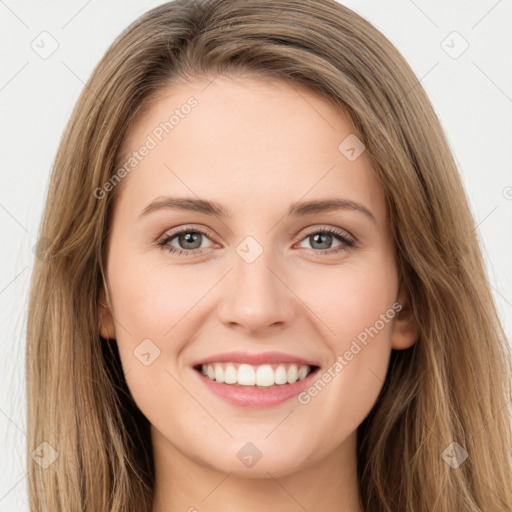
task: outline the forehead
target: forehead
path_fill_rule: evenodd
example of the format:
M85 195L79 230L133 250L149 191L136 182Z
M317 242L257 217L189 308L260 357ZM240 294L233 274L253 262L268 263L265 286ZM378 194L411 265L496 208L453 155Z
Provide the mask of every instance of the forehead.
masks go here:
M264 81L251 78L223 77L214 80L182 83L162 91L159 96L130 127L124 142L122 165L131 159L133 165L121 183L122 195L129 197L131 204L153 200L157 195L185 193L225 203L243 198L245 211L249 211L271 201L280 201L286 209L289 202L337 193L371 205L377 216L385 216L385 206L383 194L364 151L355 160L347 158L346 145L358 144L357 133L350 119L325 98L303 86L282 81Z

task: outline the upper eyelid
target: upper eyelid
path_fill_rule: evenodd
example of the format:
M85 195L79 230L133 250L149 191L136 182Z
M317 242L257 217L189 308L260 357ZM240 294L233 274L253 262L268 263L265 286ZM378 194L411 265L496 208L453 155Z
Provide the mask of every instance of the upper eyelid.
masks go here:
M158 240L164 240L169 238L173 238L177 235L183 232L193 232L197 231L205 234L210 237L212 232L212 231L207 228L203 226L199 227L192 225L183 225L185 226L173 228L165 231L162 235L158 237Z
M348 237L355 239L357 238L353 235L347 230L338 226L328 225L314 224L316 225L309 226L305 229L307 230L305 235L302 236L306 236L309 234L317 232L315 231L330 230L338 230L345 233Z

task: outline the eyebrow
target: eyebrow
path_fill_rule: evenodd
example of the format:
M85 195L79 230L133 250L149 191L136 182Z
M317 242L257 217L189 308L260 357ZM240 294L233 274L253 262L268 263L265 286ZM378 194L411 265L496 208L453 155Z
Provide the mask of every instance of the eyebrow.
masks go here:
M143 209L139 217L140 219L152 212L167 209L172 209L199 212L208 215L217 216L223 218L233 218L233 213L219 203L202 199L182 197L162 197L154 200ZM329 198L293 203L289 208L287 216L296 216L300 217L322 212L326 212L338 210L352 210L360 212L369 218L372 222L377 223L376 218L372 212L364 205L355 201L341 198Z

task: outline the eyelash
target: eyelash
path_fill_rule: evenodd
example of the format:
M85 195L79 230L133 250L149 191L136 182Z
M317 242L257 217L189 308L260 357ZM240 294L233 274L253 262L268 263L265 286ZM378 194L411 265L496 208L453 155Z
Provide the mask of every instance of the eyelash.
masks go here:
M298 241L300 242L312 235L321 233L334 235L344 244L333 249L333 248L324 250L318 249L310 249L318 254L325 255L335 254L347 251L351 248L355 247L356 243L355 239L346 235L344 232L335 228L320 228L310 232ZM169 252L177 255L194 256L202 254L206 248L201 249L185 250L166 245L180 234L187 233L198 233L209 238L208 233L200 229L186 227L177 231L166 234L157 242L157 246L161 248L166 248Z

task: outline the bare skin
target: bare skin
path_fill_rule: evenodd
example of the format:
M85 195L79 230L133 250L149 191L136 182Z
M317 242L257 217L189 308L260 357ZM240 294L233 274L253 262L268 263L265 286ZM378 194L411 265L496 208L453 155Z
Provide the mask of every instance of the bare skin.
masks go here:
M392 349L409 348L418 338L418 325L410 312L404 286L400 286L384 193L373 174L365 151L352 162L338 147L347 136L357 133L348 119L322 97L298 85L236 77L184 84L173 88L131 127L125 145L128 152L139 149L158 125L194 95L198 102L121 183L108 242L107 281L114 309L110 312L101 307L100 328L103 336L117 341L127 382L136 403L151 424L156 467L155 512L239 512L294 512L301 510L331 512L361 512L356 471L356 430L373 406L382 387ZM234 350L260 353L275 350L317 362L321 375L331 369L332 377L327 385L306 403L294 398L267 408L245 408L227 402L207 389L192 364L205 357ZM155 199L171 196L216 201L232 213L229 218L203 212L161 208L141 216L141 212ZM374 215L374 220L356 208L321 211L301 216L287 215L292 202L342 198L362 204ZM251 468L236 455L250 441L262 455ZM378 333L347 355L358 335L384 317ZM197 235L197 246L176 235L161 248L157 242L182 227ZM146 366L133 352L146 339L146 350L154 360ZM262 253L249 264L236 249L241 247ZM332 227L356 242L353 247L331 233L321 231ZM339 355L344 361L342 370L332 373L332 368ZM391 318L392 305L402 306ZM169 249L181 250L187 254L169 253Z

